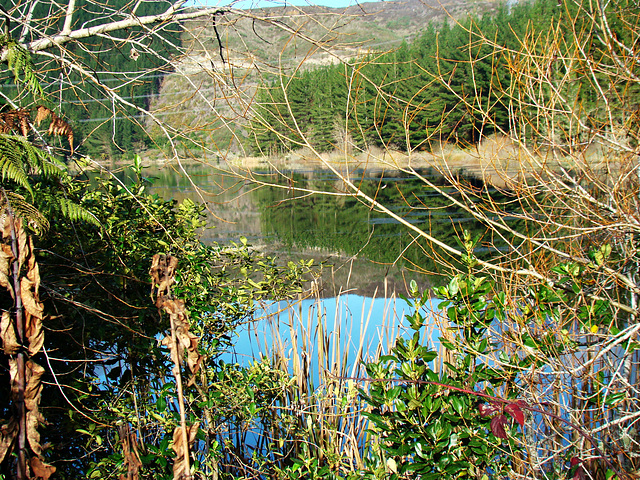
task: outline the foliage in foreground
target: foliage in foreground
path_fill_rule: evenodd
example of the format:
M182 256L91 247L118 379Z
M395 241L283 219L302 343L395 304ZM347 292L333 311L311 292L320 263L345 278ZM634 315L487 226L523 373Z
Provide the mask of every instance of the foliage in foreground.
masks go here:
M47 312L56 312L44 321L47 331L43 364L48 366L45 376L43 412L47 422L59 427L43 430L43 442L51 446L44 454L58 469L59 478L74 478L88 471L95 477L123 462L121 445L129 428L137 434L137 446L142 462L141 474L159 478L170 473L169 432L173 431L175 387L166 377L169 370L167 354L155 339L168 327L149 298L149 261L155 252L172 251L182 258L175 293L188 300L193 328L202 339L200 352L208 357L199 374L198 387L190 386L187 395L202 397L192 405L194 418L209 417L213 424L202 426L215 436L221 418L227 418L239 397L221 391L213 385L223 385L222 378L233 374L216 358L230 346L235 327L250 318L261 299L297 296L301 291L303 274L310 270L310 264L279 266L274 261L250 251L245 242L227 247L206 246L198 241L198 230L203 227L203 208L187 200L180 204L146 193L148 186L137 165L137 180L127 185L113 178L71 182L65 194L97 218L99 225L77 222L64 217L49 217L51 227L46 234L36 239L42 279L41 296ZM5 371L1 388L7 401L9 383ZM0 417L8 418L10 404L5 403ZM3 298L3 307L9 310L11 298ZM88 435L88 442L77 435L78 431ZM8 456L3 464L12 464Z
M513 296L480 271L473 251L477 243L466 233L462 246L467 250L467 271L451 277L448 283L432 292L419 292L413 282L408 300L413 310L406 318L409 334L398 337L389 352L366 365L366 377L326 375L324 387L335 388L337 381L356 381L362 386L359 401L350 400L347 389L342 392L343 425L332 424L333 412L329 405L322 409L323 388L305 394L293 387L308 408L301 410L291 404L274 406L275 410L296 411L299 424L311 426L306 436L278 437L292 456L282 458L276 469L264 462L259 470L266 476L291 479L316 478L481 478L551 478L555 479L626 478L638 467L633 450L633 424L639 407L632 376L620 376L621 358L638 359L638 345L626 334L636 328L636 323L616 324L614 309L606 300L586 308L578 283L586 281L585 271L571 264L559 264L556 269L565 275L562 286L541 286L527 295ZM345 439L351 428L369 429L366 436L360 438L358 455L350 453ZM594 345L612 338L623 339L598 357L588 354ZM611 249L603 248L591 252L594 264L606 262ZM369 423L359 423L350 416L352 407L368 418ZM342 454L334 455L335 443L342 445Z
M486 303L492 286L487 278L461 275L453 279L443 292L450 300L439 305L449 313L451 326L440 339L440 354L429 346L428 338L423 337L425 322L432 320L420 314L420 308L430 302L428 291L422 296L415 290L410 293L418 296L414 313L409 319L413 334L410 339L399 339L390 354L366 366L372 383L363 395L371 409L367 414L372 422L376 448L380 452L378 469L385 466L393 478L404 478L416 475L426 479L442 477L451 478L462 477L479 478L488 473L503 478L510 476L523 449L521 436L510 419L503 417L498 421L480 414L479 406L487 399L500 398L493 403L501 410L503 398L520 411L512 397L518 393L514 390L515 376L482 361L493 349L486 332L494 320L497 306L499 320L504 320L504 310L499 309L500 297ZM461 342L464 348L457 347L447 337Z
M413 287L415 311L407 318L414 333L410 339L399 339L389 355L367 366L370 385L363 390L374 432L372 472L384 468L392 478L512 478L522 476L526 478L624 478L637 468L637 461L631 450L620 451L620 445L631 446L630 428L638 400L629 388L632 377L621 378L616 370L620 366L616 361L622 353L637 359L638 344L619 332L636 327L631 323L623 329L613 323L612 307L606 302L581 307L575 265L558 265L557 270L569 273L562 288L545 287L514 302L488 277L472 273L475 262L472 252L474 243L466 236L469 271L452 277L449 283L436 290L442 315L437 350L424 329L434 319L420 312L421 307L432 305L428 292L421 294ZM611 335L620 335L624 342L598 358L588 354L592 346ZM594 251L594 258L602 262L603 256Z

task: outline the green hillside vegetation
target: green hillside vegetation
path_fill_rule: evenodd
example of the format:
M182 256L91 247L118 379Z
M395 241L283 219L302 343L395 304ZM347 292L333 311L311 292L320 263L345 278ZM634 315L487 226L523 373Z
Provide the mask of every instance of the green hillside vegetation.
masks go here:
M494 0L448 2L410 0L399 2L372 2L344 9L311 6L297 7L274 7L252 10L248 18L234 13L220 13L213 22L198 20L185 21L181 40L188 54L180 59L180 72L166 77L159 96L153 100L152 110L187 139L178 140L187 148L181 152L186 156L203 154L196 144L205 144L221 151L247 155L253 148L254 144L248 131L247 108L252 111L257 85L277 81L283 71L287 76L298 70L305 71L359 57L371 51L388 51L417 36L430 24L439 25L452 18L464 18L473 13L494 12L498 5ZM148 123L148 132L160 146L166 143L165 133L152 122Z
M562 17L575 18L576 9L557 9L557 2L543 0L535 2L522 2L510 8L502 7L495 13L465 19L451 26L447 23L440 27L431 24L413 41L405 42L389 53L370 55L356 62L353 66L335 65L296 72L261 87L257 95L259 107L252 124L255 151L264 154L275 154L306 146L307 142L321 152L343 147L346 134L359 150L374 146L412 151L429 150L445 142L472 145L484 137L498 132L508 134L512 131L514 118L521 114L528 118L546 113L533 104L524 112L514 112L510 72L514 67L511 56L520 49L520 42L530 34L558 22L559 36L568 40L557 45L558 51L570 51L577 47L570 42L573 25L563 21ZM586 126L565 125L558 121L551 127L546 120L530 125L519 134L534 144L554 127L557 142L569 145L583 141L590 130L601 128L587 119L603 105L590 86L591 79L576 72L569 85L575 97L567 101L576 103L583 110ZM639 87L623 82L613 86L617 103L628 104ZM548 75L566 87L565 66L559 63L549 65ZM578 16L581 29L595 28L589 21ZM618 23L610 27L622 36L624 26ZM549 90L542 96L553 97L553 92Z

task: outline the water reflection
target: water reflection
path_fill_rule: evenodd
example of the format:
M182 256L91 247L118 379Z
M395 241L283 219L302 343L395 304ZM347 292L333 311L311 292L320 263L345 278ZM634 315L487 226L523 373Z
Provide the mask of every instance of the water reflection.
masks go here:
M414 271L438 273L441 269L438 259L448 257L423 239L418 239L396 220L373 209L348 192L343 181L330 172L322 170L315 171L253 174L261 181L272 186L258 186L233 175L199 166L190 166L188 176L169 168L148 170L148 175L154 177L154 191L167 198L183 199L188 198L207 203L209 210L209 223L213 228L204 232L204 241L224 243L238 241L242 235L267 254L275 255L285 261L311 257L335 266L324 285L338 282L338 288L358 288L359 294L370 295L385 288L402 292L409 275L425 288L438 280ZM428 232L434 237L452 240L465 228L475 235L485 235L485 227L417 178L395 172L389 175L382 172L352 172L352 179L364 193L376 199L407 221ZM431 171L423 171L422 175L454 196L456 191L445 185L444 179ZM488 256L506 247L492 244L478 250L478 256ZM310 191L330 192L334 195L310 195ZM488 192L493 196L499 196L499 192Z
M389 348L397 337L403 335L404 315L410 313L406 302L395 297L395 293L404 293L409 280L415 279L423 291L440 280L415 271L439 272L437 257L446 255L423 240L414 238L405 226L349 195L343 181L326 171L288 172L284 175L265 172L258 177L266 186L259 186L226 173L194 165L188 169L189 177L168 168L148 170L147 175L154 177L153 190L162 196L180 201L187 198L206 203L209 209L208 223L212 227L204 232L204 240L223 244L239 240L242 235L267 254L275 256L283 262L310 257L327 263L321 300L303 300L292 309L277 303L268 307L244 330L239 331L234 352L225 360L245 364L263 354L271 358L279 355L291 369L296 357L304 352L311 372L317 376L325 367L318 363L316 348L323 341L334 345L336 354L343 355L344 375L357 376L352 370L354 365ZM484 234L484 227L417 178L408 175L360 172L357 183L360 189L409 222L437 237L451 240L465 228L475 235ZM420 172L435 184L455 195L434 172ZM480 256L492 255L501 245L494 245L477 251ZM335 195L309 195L310 191L331 192ZM433 330L432 345L437 343L438 330ZM325 358L332 366L337 359ZM434 313L425 311L425 319Z

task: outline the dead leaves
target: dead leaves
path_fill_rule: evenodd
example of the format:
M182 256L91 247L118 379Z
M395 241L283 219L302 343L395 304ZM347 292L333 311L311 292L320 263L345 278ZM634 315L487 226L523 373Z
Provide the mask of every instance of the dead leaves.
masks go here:
M169 315L171 324L171 334L166 336L161 343L170 348L170 355L174 365L172 369L176 382L180 412L181 425L175 428L173 436L173 448L176 454L173 470L174 474L174 480L190 479L190 447L193 442L198 431L199 423L187 427L180 367L184 361L185 352L188 366L192 374L189 384L193 383L197 371L204 357L198 351L198 337L189 330L189 323L188 312L183 301L172 298L171 290L178 262L177 258L170 255L155 254L153 258L150 273L153 282L153 286L157 291L156 306L164 311Z
M50 123L47 132L50 135L67 137L71 151L73 155L73 141L74 135L73 130L69 124L58 116L50 109L44 106L37 106L34 123L39 126L45 120L50 119ZM26 137L29 133L31 115L32 111L25 109L17 109L4 112L0 112L0 133L5 134L16 132Z
M175 349L172 344L174 339L170 336L166 336L161 342L161 344L170 348L172 361L176 364L183 365L183 357L182 352L186 352L186 358L188 367L192 374L196 374L204 357L198 353L198 337L189 331L189 326L188 315L183 302L180 300L170 300L164 299L162 305L166 312L171 316L176 338L176 342Z
M9 291L14 301L13 310L3 312L0 321L0 337L4 354L9 356L8 360L12 402L16 406L14 415L7 424L0 426L0 462L9 453L15 452L26 466L26 448L17 447L15 439L22 431L32 452L36 455L29 460L29 465L33 478L47 480L55 471L55 467L46 464L41 460L42 450L38 428L44 420L39 410L42 391L41 379L45 372L44 368L30 359L42 349L44 338L42 323L44 316L44 307L39 298L40 275L38 265L35 259L33 241L27 235L23 228L21 219L16 219L8 212L0 216L0 231L2 238L0 245L0 285Z
M189 451L195 441L199 426L199 423L195 423L185 429L178 427L174 428L173 439L173 443L172 447L176 455L173 467L174 480L187 478L191 478L190 468L188 460ZM185 430L187 437L187 442L185 442Z
M5 134L13 132L18 132L24 136L28 136L29 128L30 111L26 109L16 109L4 112L0 112L0 133Z
M29 355L33 356L40 351L44 343L44 332L42 328L42 322L44 314L44 307L39 300L39 289L40 281L39 268L33 253L33 241L29 237L29 250L31 253L28 259L26 276L20 279L20 291L25 312L25 333L28 343L28 349Z
M42 454L42 448L40 444L40 435L37 428L44 420L39 410L42 388L41 378L45 371L43 367L34 362L29 360L25 366L26 374L26 387L24 393L24 401L27 412L27 439L32 450L39 456Z
M5 223L2 227L3 239L0 250L0 286L6 288L15 300L13 275L14 265L16 259L12 247L9 243L15 237L14 243L17 247L17 260L16 271L24 274L19 279L19 293L21 313L23 319L22 330L29 355L33 356L41 350L44 342L44 333L42 327L42 322L44 315L44 308L39 299L40 278L38 265L35 259L33 243L32 239L27 236L22 226L21 219L15 220L13 229L9 226L12 219L9 215L4 215ZM11 355L18 353L20 344L15 326L8 312L3 312L0 324L0 337L5 355Z
M0 287L6 288L10 293L12 298L14 298L13 288L9 280L10 271L9 270L9 264L13 256L10 245L5 244L0 245Z
M30 466L34 477L38 480L48 480L51 476L56 471L56 467L46 464L37 457L33 457L30 461Z
M5 355L13 355L18 352L20 345L18 342L13 321L9 313L10 312L3 312L0 322L0 337Z
M14 443L19 431L19 426L18 422L15 418L11 418L8 423L0 426L0 462L3 460L7 453L13 449Z
M48 135L61 136L66 136L70 145L71 152L73 155L73 131L70 125L59 117L51 110L43 106L37 106L37 113L35 123L39 126L42 121L50 117L51 121L48 130Z
M170 296L170 288L174 281L175 270L176 270L178 263L178 259L170 255L155 254L152 259L152 265L150 271L154 288L157 288L157 295L156 306L161 309L166 298Z
M126 477L124 474L119 475L119 480L139 480L139 471L142 465L137 446L137 438L135 432L132 432L128 424L126 424L120 428L120 441L122 445L124 461L124 465L127 469Z
M154 286L157 290L156 306L164 311L170 316L172 327L172 336L166 336L160 343L170 348L171 358L176 365L182 365L185 351L186 352L187 364L192 374L196 373L203 359L198 350L198 337L189 331L190 326L187 311L183 301L171 298L170 288L174 281L175 272L178 264L177 258L170 255L155 254L153 258L150 273Z

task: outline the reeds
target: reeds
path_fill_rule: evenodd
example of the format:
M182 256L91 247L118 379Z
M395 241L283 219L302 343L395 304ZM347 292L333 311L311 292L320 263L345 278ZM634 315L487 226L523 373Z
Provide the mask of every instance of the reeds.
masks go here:
M275 407L296 418L295 434L286 435L289 445L283 445L283 457L279 468L298 463L303 459L314 459L314 468L327 468L335 472L350 472L364 468L365 451L368 421L363 414L365 405L358 394L358 388L367 388L361 380L365 378L364 365L389 352L402 332L402 313L397 306L399 301L393 294L388 298L367 298L341 293L329 302L317 293L311 302L300 301L270 314L262 321L267 330L253 329L252 336L257 345L255 355L269 358L273 368L286 372L293 379L285 402ZM264 431L262 435L282 437L282 432Z

